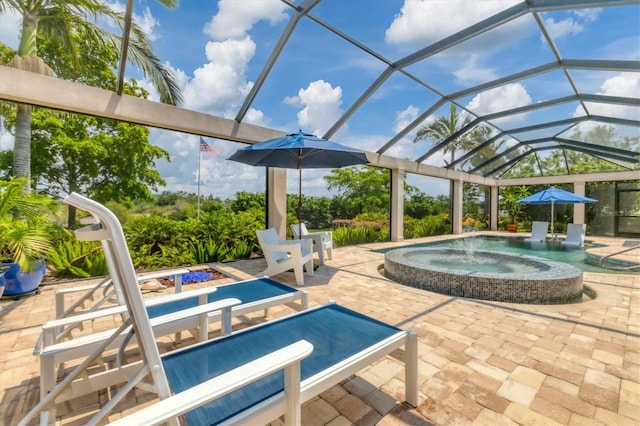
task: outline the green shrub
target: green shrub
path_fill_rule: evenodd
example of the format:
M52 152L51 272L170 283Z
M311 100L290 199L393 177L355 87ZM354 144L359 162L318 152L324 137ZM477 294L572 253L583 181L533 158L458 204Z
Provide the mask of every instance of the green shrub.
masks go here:
M193 259L196 264L201 264L229 260L228 257L229 250L226 244L217 242L211 238L188 243L187 248Z
M372 226L356 226L352 227L342 226L333 230L333 241L336 245L341 246L360 244L373 242L386 241L388 238L388 227L386 233L381 231L382 230Z
M405 216L404 221L404 237L408 239L428 236L450 234L452 231L451 226L443 215L438 215L434 216L428 216L418 219L412 218L408 216Z
M221 261L229 261L239 259L249 259L254 251L255 244L249 243L245 241L239 241L232 246L228 253L228 259L221 259Z
M184 245L180 246L172 245L159 245L154 247L148 246L144 246L135 251L131 251L131 257L135 267L150 270L168 267L175 267L185 265L194 264L194 260L189 252Z
M183 225L187 222L180 222L154 215L149 216L140 216L129 220L125 227L125 233L130 251L151 254L157 253L161 251L161 246L172 247L183 246L188 240L188 236L190 233L188 226Z
M60 242L49 250L47 257L47 262L54 270L56 275L68 277L71 276L86 278L94 276L102 276L108 274L108 270L101 244L98 242L88 242L74 240Z

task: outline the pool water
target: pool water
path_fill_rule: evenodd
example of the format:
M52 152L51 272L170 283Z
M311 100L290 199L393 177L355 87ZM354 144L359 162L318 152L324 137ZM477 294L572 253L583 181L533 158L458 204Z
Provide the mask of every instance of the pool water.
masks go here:
M410 247L427 247L448 248L466 250L469 254L476 250L502 252L503 253L536 256L555 261L567 263L576 267L585 272L592 272L616 274L625 272L598 267L599 257L587 255L585 248L566 246L556 242L525 242L524 238L514 237L484 236L478 236L468 237L414 245ZM379 250L384 253L389 250Z

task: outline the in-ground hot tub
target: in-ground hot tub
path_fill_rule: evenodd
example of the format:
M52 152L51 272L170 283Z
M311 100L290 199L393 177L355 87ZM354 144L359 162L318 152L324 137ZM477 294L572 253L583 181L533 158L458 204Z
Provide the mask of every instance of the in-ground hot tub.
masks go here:
M583 289L582 270L565 263L557 262L537 257L482 251L469 252L464 250L433 248L422 247L391 250L385 253L384 273L386 277L403 284L422 289L455 296L507 302L537 304L553 304L574 303L582 301Z

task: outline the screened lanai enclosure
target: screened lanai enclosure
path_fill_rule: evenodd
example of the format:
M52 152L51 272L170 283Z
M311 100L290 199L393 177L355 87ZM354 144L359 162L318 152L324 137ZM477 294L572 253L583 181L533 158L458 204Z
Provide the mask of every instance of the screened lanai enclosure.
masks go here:
M587 223L591 234L640 238L640 0L551 0L501 1L395 0L283 0L198 2L197 7L184 1L169 9L160 2L127 2L122 12L122 30L99 19L96 24L114 33L120 54L114 64L117 80L112 88L72 73L55 73L42 72L11 60L13 55L6 53L0 71L0 97L6 104L38 107L113 119L148 126L151 141L169 151L173 162L164 168L166 182L176 185L193 178L197 162L199 136L222 146L227 157L243 146L302 130L367 152L371 165L390 171L390 239L403 239L404 181L427 191L431 185L446 187L453 233L464 232L463 220L469 209L486 218L489 229L498 229L502 195L510 188L526 185L538 190L553 185L599 200L593 205L575 204L560 211L575 223ZM142 69L130 50L143 37L137 30L146 31L158 64L174 77L183 99L173 98L175 105L161 102L164 92L153 88L148 69ZM256 176L267 194L267 223L282 232L286 229L287 171L271 168ZM1 41L10 48L18 51L17 35L25 22L20 12L3 4ZM221 162L211 186L219 188L250 185L228 170L243 166ZM128 95L126 83L134 79L149 92L148 100ZM16 128L3 124L2 150L11 149ZM533 208L528 213L532 219L547 212ZM468 193L476 194L473 204L464 200ZM46 62L53 58L34 49Z

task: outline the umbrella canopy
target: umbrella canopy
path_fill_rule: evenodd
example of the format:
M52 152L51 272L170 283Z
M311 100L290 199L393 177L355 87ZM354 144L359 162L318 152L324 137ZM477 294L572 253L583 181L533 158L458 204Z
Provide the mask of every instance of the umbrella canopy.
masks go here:
M336 168L369 163L365 152L317 137L300 131L300 132L262 142L240 149L227 159L255 166L260 166L299 169L299 185L298 218L300 225L302 221L301 215L302 207L302 169L309 168Z
M519 200L515 203L528 204L565 204L588 203L593 203L598 201L588 197L581 196L577 194L554 187L551 187Z
M554 187L552 187L538 192L534 194L516 201L516 203L525 204L551 204L551 234L554 235L554 204L564 204L593 203L598 201L596 200Z

